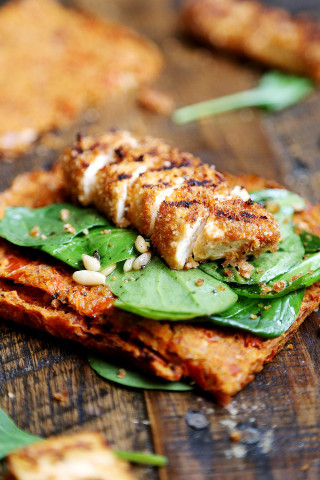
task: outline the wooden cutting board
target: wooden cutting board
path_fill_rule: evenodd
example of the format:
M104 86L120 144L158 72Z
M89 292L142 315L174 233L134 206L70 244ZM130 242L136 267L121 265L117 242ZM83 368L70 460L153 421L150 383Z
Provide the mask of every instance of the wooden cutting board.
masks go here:
M160 469L135 467L138 479L163 480L249 480L320 479L319 350L319 317L315 312L305 323L287 347L224 409L203 393L174 393L128 390L106 382L97 376L87 364L85 351L76 345L60 341L33 330L1 321L0 370L0 406L24 429L38 435L46 436L83 430L100 430L112 446L121 449L148 450L167 455L169 459L169 467ZM62 149L71 141L77 131L101 132L112 125L162 137L183 149L191 151L219 169L237 173L254 173L279 181L313 201L320 201L320 95L316 93L306 101L282 113L269 115L253 110L246 110L184 126L174 126L170 119L141 110L133 93L100 109L90 110L73 126L66 131L47 134L29 154L13 162L3 162L0 166L0 188L5 189L17 173L42 166L49 167ZM133 27L156 41L164 52L167 65L157 83L157 88L172 95L178 106L242 90L254 85L263 71L256 65L212 52L186 38L180 31L177 14L178 2L171 0L78 0L66 3L87 9L101 16L109 16ZM303 5L311 11L320 12L317 0L286 1L296 10ZM234 442L231 437L235 430L241 430L241 441ZM55 400L56 393L66 392L64 401Z

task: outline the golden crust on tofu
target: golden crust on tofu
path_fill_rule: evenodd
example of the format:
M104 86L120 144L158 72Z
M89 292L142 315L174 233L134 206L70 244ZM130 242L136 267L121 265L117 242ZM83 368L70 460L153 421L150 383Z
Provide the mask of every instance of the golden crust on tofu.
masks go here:
M253 204L247 191L239 185L231 185L214 167L200 164L200 159L190 154L171 148L160 140L150 137L139 139L130 138L130 142L125 138L128 133L115 132L105 136L112 146L112 134L118 146L113 150L109 148L108 161L102 160L98 152L92 153L103 137L84 139L84 144L88 146L85 151L78 144L63 154L61 162L65 172L66 184L70 185L72 198L85 205L91 202L119 227L133 226L143 235L150 237L152 244L170 268L179 269L187 268L199 261L223 258L234 265L245 260L245 255L258 254L267 250L275 251L280 239L280 232L276 220L260 206ZM261 230L256 224L261 221ZM196 251L192 249L196 243ZM207 218L208 225L204 226ZM262 236L262 229L266 232Z
M198 236L204 227L209 213L207 209L195 195L191 188L179 189L179 190L162 202L155 222L154 231L152 237L152 244L161 257L165 258L168 265L171 269L182 270L187 263L192 262L192 254L193 248Z
M106 165L115 161L115 150L121 145L128 145L135 146L136 140L126 131L116 132L109 132L97 138L78 135L76 143L65 151L61 158L61 162L64 168L65 182L69 185L70 195L75 202L78 202L85 206L93 202L92 196L95 186L96 176L99 170Z
M47 263L47 257L39 256L39 260L42 265L39 278L28 275L28 286L25 285L26 275L6 280L7 273L2 269L0 273L0 315L9 322L15 322L39 329L57 337L75 341L97 352L126 360L144 370L167 380L176 381L183 377L189 377L223 404L253 379L255 374L278 353L308 315L320 305L320 282L307 288L303 300L298 316L290 328L282 336L272 339L262 339L252 334L242 331L218 327L213 325L208 328L198 324L163 322L142 318L117 309L112 305L102 314L90 316L79 313L81 305L67 301L58 305L52 301L56 297L55 293L70 285L71 277L61 276L58 285L54 281L54 267ZM19 200L23 205L23 191L28 195L28 206L35 207L44 204L43 185L50 185L50 196L47 203L63 200L63 192L61 188L59 168L52 172L35 172L17 177L13 187L0 195L0 210L3 211L6 205L16 205ZM303 212L295 215L295 221L303 223L305 229L319 235L320 205L310 207ZM229 178L232 185L242 184L246 188L252 190L269 187L271 183L252 176L242 176L238 178ZM31 260L29 252L20 252L8 243L6 248L0 251L1 264L6 265L5 259L10 256L11 266L16 258L19 264L23 256L25 266ZM47 286L49 276L43 277L45 269L48 273L51 267L52 271L50 287ZM17 184L21 187L19 199L17 195Z
M6 73L0 77L1 102L0 107L0 155L19 155L29 148L41 133L71 123L86 107L110 100L114 96L154 79L160 71L162 64L162 57L156 46L141 36L121 25L98 19L87 13L65 8L58 1L48 0L13 0L0 8L1 47L0 56L1 71Z
M189 32L212 46L244 55L269 65L308 75L319 81L320 77L320 25L305 17L295 17L285 10L277 7L268 6L260 2L253 0L188 0L184 5L182 13L182 20L185 27Z
M267 211L260 205L250 200L245 202L239 199L217 199L215 202L210 204L210 213L205 226L198 238L193 250L194 259L200 262L225 258L227 263L231 264L236 264L249 254L259 255L267 250L273 251L277 251L277 245L280 240L280 234L277 222L268 211Z
M135 480L129 469L129 465L125 462L117 458L99 433L80 433L67 436L62 435L38 442L17 451L11 454L7 457L7 464L11 480L131 480Z
M217 175L214 167L206 165L199 165L199 159L196 158L192 159L196 165L188 167L183 166L172 168L165 167L157 171L149 171L139 176L131 188L128 206L127 216L129 221L143 235L151 237L153 233L155 223L159 209L163 201L172 194L180 187L201 185L210 188L216 189L223 180L222 177Z

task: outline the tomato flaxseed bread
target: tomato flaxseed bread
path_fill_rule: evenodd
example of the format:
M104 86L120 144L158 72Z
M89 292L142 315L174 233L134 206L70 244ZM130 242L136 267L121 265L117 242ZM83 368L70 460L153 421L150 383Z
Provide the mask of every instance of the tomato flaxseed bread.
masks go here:
M0 315L8 321L12 321L45 331L59 338L77 341L94 351L128 360L143 370L171 381L176 381L183 377L189 377L223 404L253 379L255 374L278 353L308 315L318 307L320 302L320 283L314 284L306 289L298 316L290 328L278 338L263 339L255 335L239 330L182 323L161 322L136 316L116 308L113 304L114 297L107 286L86 287L78 285L72 281L72 269L53 259L32 250L32 254L1 239L0 260ZM66 201L68 197L63 185L61 170L58 166L49 172L41 171L24 174L15 180L11 188L0 195L0 212L4 211L5 207L26 204L30 207L39 207L50 203ZM320 205L314 206L309 205L305 211L295 215L295 221L319 235ZM238 179L248 189L277 186L258 177L241 175ZM45 185L49 194L43 195ZM49 282L48 278L54 278L56 282Z

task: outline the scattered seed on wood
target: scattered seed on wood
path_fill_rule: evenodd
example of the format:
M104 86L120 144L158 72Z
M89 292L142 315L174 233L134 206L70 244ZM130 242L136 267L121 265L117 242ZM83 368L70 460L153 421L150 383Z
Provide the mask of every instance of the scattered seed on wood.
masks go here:
M57 401L61 402L61 403L65 402L68 397L68 393L66 390L62 392L55 392L52 394L52 398Z
M241 438L242 436L241 431L237 430L233 432L230 435L230 439L234 442L238 442Z

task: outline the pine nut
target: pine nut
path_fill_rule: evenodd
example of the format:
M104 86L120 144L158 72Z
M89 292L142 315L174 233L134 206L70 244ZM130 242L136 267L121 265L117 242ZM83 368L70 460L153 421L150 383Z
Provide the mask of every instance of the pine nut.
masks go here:
M60 218L63 222L67 222L69 218L70 214L70 211L67 209L61 209L60 214Z
M101 267L100 262L98 259L92 256L90 256L86 254L82 254L82 259L85 269L90 271L97 272L99 271Z
M134 271L135 269L136 271L140 270L146 267L146 265L150 262L151 258L151 253L149 252L146 253L144 253L135 259L132 266Z
M136 258L137 257L134 257L127 259L124 264L123 269L124 272L126 273L132 270L133 264Z
M138 235L135 241L135 247L139 253L145 253L148 251L148 247L146 242L144 238L140 235Z
M75 282L82 285L87 286L92 286L105 284L106 276L98 272L87 270L85 270L75 271L72 277Z
M116 268L116 263L111 265L110 265L106 267L102 270L99 272L102 274L106 276L106 277L110 275Z

